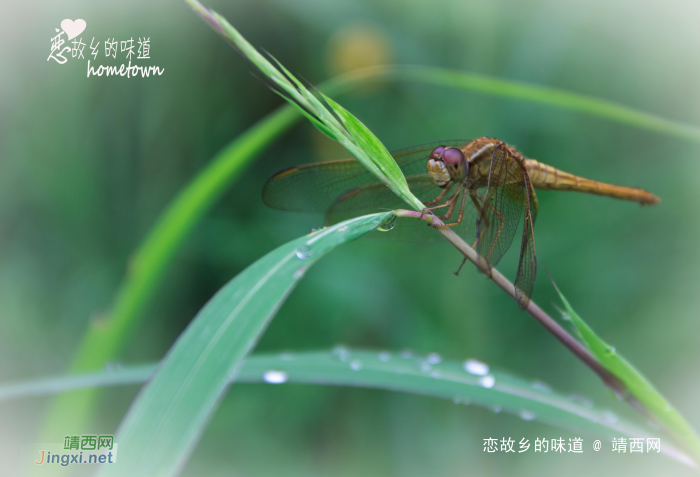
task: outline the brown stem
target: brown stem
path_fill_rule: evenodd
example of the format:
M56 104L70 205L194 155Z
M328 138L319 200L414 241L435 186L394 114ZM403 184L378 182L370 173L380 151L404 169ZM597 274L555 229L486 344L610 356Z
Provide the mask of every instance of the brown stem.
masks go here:
M616 394L619 398L628 400L631 404L640 409L640 405L636 399L628 393L625 385L614 375L607 370L588 349L579 342L537 305L534 301L530 300L529 304L525 311L533 317L603 380L604 384ZM439 227L435 229L463 254L465 258L481 269L484 261L479 259L479 255L449 227ZM490 268L487 276L512 298L517 301L515 293L515 286L495 268ZM396 215L400 217L416 218L430 224L443 224L435 215L422 214L414 211L400 209L395 211Z

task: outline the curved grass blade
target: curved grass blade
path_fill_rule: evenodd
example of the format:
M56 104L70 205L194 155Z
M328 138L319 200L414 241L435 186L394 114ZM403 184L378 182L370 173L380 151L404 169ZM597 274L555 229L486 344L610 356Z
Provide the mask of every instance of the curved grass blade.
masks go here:
M610 441L614 438L627 437L657 437L656 431L648 426L640 425L596 407L581 398L571 398L553 391L541 382L532 382L505 372L490 369L484 364L470 359L467 365L447 360L436 363L435 355L424 357L384 352L351 350L338 346L331 352L325 351L273 354L258 354L250 356L235 379L236 383L250 382L291 383L360 387L410 393L451 400L458 404L473 404L489 408L497 407L528 420L535 420L582 435ZM145 383L155 369L155 365L142 365L88 374L41 379L14 385L0 386L0 401L44 395L92 387ZM689 466L695 465L692 460L673 446L664 442L660 449L669 456ZM125 453L120 452L120 460Z
M695 432L680 414L642 374L637 369L597 335L580 317L573 309L568 301L555 284L555 288L561 299L566 311L562 313L574 326L583 342L605 367L622 381L631 395L639 401L649 414L651 418L666 430L668 434L676 440L678 444L692 454L696 461L700 461L700 440Z
M393 215L389 212L365 216L344 222L290 242L274 250L247 268L219 290L199 312L168 352L158 367L155 374L135 400L118 428L116 437L120 446L120 460L116 465L103 468L99 475L162 476L176 475L185 463L229 383L238 373L244 360L252 350L278 309L308 268L327 252L372 230Z
M196 0L186 0L187 4L216 31L222 35L227 41L265 75L272 85L272 89L291 104L305 116L323 133L342 144L351 154L408 204L416 210L422 210L423 205L411 192L401 170L379 139L355 117L341 106L326 96L321 94L326 106L290 72L280 63L275 60L276 66L259 53L226 19L214 11L208 9Z
M441 85L458 89L464 89L495 96L521 100L532 103L545 105L576 112L645 130L698 143L700 142L700 127L676 121L610 101L568 91L516 81L512 81L480 74L468 73L445 69L408 65L404 67L398 67L396 72L392 66L384 73L392 79L413 82L420 82L433 85Z

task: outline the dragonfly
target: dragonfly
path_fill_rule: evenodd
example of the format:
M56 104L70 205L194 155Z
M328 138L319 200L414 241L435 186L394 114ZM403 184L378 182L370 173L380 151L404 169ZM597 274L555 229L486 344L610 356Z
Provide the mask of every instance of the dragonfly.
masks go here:
M534 232L539 207L535 190L574 191L636 202L642 205L656 205L661 199L644 189L612 184L589 179L563 171L539 161L525 157L513 147L496 138L481 137L477 139L435 142L395 151L391 153L404 174L411 191L424 205L423 213L435 214L442 221L428 226L422 221L400 220L388 238L415 241L434 241L442 238L430 227L450 227L477 251L482 272L496 266L510 247L522 222L519 261L514 284L516 299L522 309L527 308L533 291L537 267ZM361 215L400 208L406 204L355 158L295 166L277 173L268 180L263 189L263 202L270 207L281 210L325 213L325 224L330 225Z

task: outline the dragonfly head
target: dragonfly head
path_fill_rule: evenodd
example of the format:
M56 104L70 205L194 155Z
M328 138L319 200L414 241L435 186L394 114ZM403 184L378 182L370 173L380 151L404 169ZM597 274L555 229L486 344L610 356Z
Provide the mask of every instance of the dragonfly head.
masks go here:
M451 181L459 183L467 177L468 171L468 163L464 155L461 150L453 147L439 146L432 151L427 164L428 174L439 187L445 187Z

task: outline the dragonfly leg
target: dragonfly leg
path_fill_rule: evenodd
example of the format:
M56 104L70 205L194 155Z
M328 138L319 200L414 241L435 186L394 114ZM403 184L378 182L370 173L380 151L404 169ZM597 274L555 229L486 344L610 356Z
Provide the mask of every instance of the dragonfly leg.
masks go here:
M483 212L480 200L480 195L471 189L470 188L469 194L472 201L481 218L486 224L487 228L489 223L487 216ZM477 237L471 247L471 248L476 249L480 237ZM464 263L460 267L457 272L458 273ZM481 234L483 236L483 230Z
M467 260L466 256L458 268L454 273L458 277L460 272Z
M456 221L451 223L447 223L439 225L431 225L434 227L448 227L460 224L463 218L464 210L465 209L467 192L465 190L463 196L462 194L462 199L460 208L460 212ZM451 215L456 204L456 200L450 208L448 212L443 219L448 219ZM458 193L464 190L462 187L458 192Z
M437 198L432 201L423 203L423 205L431 205L440 202L444 197L451 189L455 182L450 182L448 186L437 196ZM443 208L449 206L451 199L442 204L437 206L427 207L423 207L421 214L420 219L422 219L424 214L428 211Z
M462 191L461 187L457 192L448 202L450 205L448 210L445 215L441 217L437 216L442 220L446 220L450 218L452 214L457 203L457 200L453 200L459 198L459 195Z
M446 207L450 207L445 217L448 218L451 214L455 204L456 204L455 200L459 195L462 190L462 186L460 185L456 193L452 196L443 204L437 206L427 207L423 209L420 219L422 219L422 216L427 212L425 211L435 210Z
M454 184L454 182L450 182L447 187L445 187L441 193L433 200L429 202L424 202L423 205L428 206L434 205L439 203L449 191L452 187Z
M485 222L487 227L489 226L489 222L487 217L482 209L480 199L476 192L471 189L470 188L469 193L470 197L476 209L481 217L481 219Z

